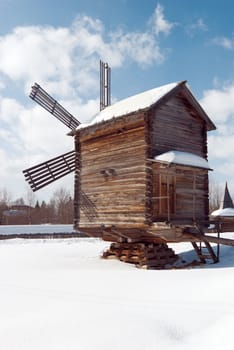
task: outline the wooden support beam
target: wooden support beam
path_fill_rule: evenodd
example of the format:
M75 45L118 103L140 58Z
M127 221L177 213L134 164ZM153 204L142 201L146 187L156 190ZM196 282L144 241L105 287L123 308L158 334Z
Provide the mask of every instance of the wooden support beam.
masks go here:
M233 239L229 239L220 237L209 236L207 235L203 235L198 237L207 242L208 242L220 244L230 246L234 246L234 241Z

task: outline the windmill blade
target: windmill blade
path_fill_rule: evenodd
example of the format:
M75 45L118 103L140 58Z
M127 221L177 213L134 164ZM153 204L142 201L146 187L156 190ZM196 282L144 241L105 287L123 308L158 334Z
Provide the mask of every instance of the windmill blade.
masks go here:
M31 92L29 96L39 104L63 123L72 130L76 129L80 122L73 116L63 107L53 98L38 84L36 82L32 87L32 88Z
M74 150L64 154L32 167L29 168L23 171L25 177L31 188L34 192L55 181L74 171L80 164L77 164L75 151Z

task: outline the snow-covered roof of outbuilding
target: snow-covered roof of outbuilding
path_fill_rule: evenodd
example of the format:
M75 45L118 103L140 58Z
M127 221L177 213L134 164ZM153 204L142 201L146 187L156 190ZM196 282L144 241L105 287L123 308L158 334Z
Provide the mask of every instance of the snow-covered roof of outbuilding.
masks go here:
M226 208L222 209L218 209L212 212L211 215L212 216L228 217L234 217L234 208Z
M193 107L197 110L199 114L205 121L207 126L207 130L212 130L216 128L208 116L197 101L191 92L186 84L186 81L180 81L171 83L149 90L143 92L129 97L119 101L107 107L99 112L92 118L90 122L80 124L77 129L81 129L97 124L107 121L136 112L146 110L150 108L158 103L165 97L172 93L177 92L177 89L181 88Z
M175 164L190 166L195 167L207 169L210 169L209 165L207 160L195 154L187 152L184 152L173 150L166 152L159 155L154 158L157 162L158 161L170 164L172 163Z
M227 183L226 181L223 197L220 204L220 208L216 210L211 213L211 216L230 217L234 217L234 206L233 201L229 192Z

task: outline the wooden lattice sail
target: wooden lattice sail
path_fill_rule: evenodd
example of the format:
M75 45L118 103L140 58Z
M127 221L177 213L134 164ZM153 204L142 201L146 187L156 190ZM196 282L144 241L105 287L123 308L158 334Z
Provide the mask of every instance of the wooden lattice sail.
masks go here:
M72 130L77 128L76 127L81 123L71 114L60 104L43 89L39 84L35 83L32 87L31 93L30 94L30 98L31 98L55 117Z
M74 150L64 154L29 168L23 171L25 177L31 188L34 192L42 188L60 178L72 172L76 169L76 156Z
M78 159L77 155L74 150L61 155L29 168L23 171L25 177L33 191L36 191L61 178L74 171L78 166ZM65 125L72 130L76 129L80 122L52 97L38 84L36 82L32 87L30 97L46 110L50 113Z

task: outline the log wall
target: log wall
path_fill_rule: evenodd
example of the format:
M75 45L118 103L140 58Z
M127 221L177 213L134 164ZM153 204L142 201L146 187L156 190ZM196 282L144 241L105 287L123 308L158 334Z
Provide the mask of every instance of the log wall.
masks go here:
M151 127L152 157L173 150L192 153L207 159L207 133L205 121L202 119L180 92L162 104L151 114ZM208 172L201 171L201 173L195 172L191 169L186 171L185 168L176 171L172 177L170 177L169 182L170 191L175 191L175 195L171 204L171 210L172 218L181 219L182 217L200 220L204 220L208 218L209 210L208 185ZM159 185L160 181L165 183L165 180L159 178L159 173L155 171L156 166L154 166L154 192L153 196L165 195L165 189L159 189ZM156 212L159 216L163 217L160 212L159 204L154 199L154 221ZM163 200L161 206L167 206L166 199Z
M134 113L85 128L77 132L76 148L78 153L79 170L76 174L75 187L75 227L93 236L99 236L105 239L111 240L116 237L121 240L125 240L129 237L133 240L140 240L146 229L152 228L157 221L194 221L208 220L208 175L206 170L176 166L162 168L159 164L153 161L154 156L171 150L175 150L193 153L207 159L207 136L206 123L198 114L180 92L147 111ZM157 197L164 197L160 202ZM168 205L170 210L168 215Z
M121 227L139 227L144 224L146 216L145 194L146 192L146 168L147 170L146 155L147 149L145 132L144 115L140 118L136 118L135 123L131 123L127 125L120 120L115 123L115 127L111 130L110 126L105 130L105 125L102 129L101 135L94 138L86 135L80 137L81 153L81 161L80 184L82 194L79 218L79 227L83 227L90 228L95 227L117 225ZM84 207L84 201L88 204Z
M180 94L177 94L159 107L152 116L152 130L151 128L152 137L153 155L155 156L168 151L173 150L186 152L190 152L205 158L207 157L207 150L206 129L205 122L201 119L183 98Z

